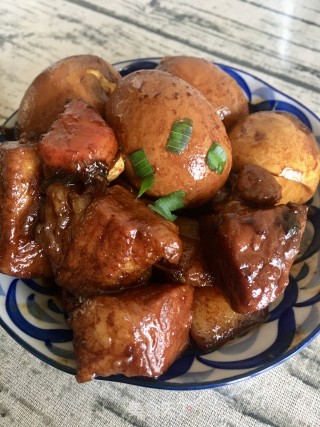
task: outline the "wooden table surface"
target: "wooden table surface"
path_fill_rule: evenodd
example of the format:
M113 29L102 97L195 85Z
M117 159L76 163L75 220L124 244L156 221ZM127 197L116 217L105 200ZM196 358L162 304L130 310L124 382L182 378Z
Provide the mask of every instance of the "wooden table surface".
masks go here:
M300 101L320 116L320 0L271 0L267 1L249 0L226 0L222 1L188 0L171 1L167 0L121 0L116 2L93 0L58 0L49 2L44 0L1 0L0 5L0 40L1 44L0 69L0 122L17 109L22 95L34 77L50 63L67 56L83 53L92 53L100 56L112 63L133 58L183 54L199 56L218 62L237 67L252 73ZM281 365L257 377L232 385L210 390L182 392L152 390L127 385L96 381L83 385L77 385L72 377L45 364L24 350L0 328L0 426L183 426L286 426L295 427L320 425L320 337L316 338L308 347Z

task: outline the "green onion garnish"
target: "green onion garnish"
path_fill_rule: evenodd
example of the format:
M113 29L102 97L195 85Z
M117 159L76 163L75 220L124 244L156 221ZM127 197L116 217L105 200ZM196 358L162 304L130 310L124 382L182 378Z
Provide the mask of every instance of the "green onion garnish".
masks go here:
M145 192L153 187L154 182L155 178L154 175L154 171L147 158L144 149L140 149L128 155L135 173L141 182L140 189L137 198L141 197Z
M145 192L153 187L155 179L155 176L153 175L147 175L141 182L141 184L140 189L138 193L137 198L141 197Z
M148 205L149 208L161 215L166 219L173 222L178 217L171 212L184 207L185 207L183 200L186 195L185 191L180 190L171 193L158 199L152 204Z
M188 118L184 118L173 123L168 140L166 147L167 150L177 154L181 154L186 148L191 138L192 134L192 120Z
M214 171L218 174L222 174L223 171L227 160L227 156L226 152L222 146L216 143L213 143L209 149L207 155L206 162L210 169Z

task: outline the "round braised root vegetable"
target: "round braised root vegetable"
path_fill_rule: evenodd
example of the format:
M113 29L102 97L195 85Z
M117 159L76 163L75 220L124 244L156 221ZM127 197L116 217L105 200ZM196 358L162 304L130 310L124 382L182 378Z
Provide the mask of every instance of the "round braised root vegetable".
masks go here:
M104 114L105 104L108 96L112 91L121 77L120 75L109 63L98 57L93 55L78 55L63 59L51 65L39 74L31 84L27 90L20 104L17 121L17 132L18 136L23 135L29 138L37 140L39 136L47 132L53 122L63 110L66 103L73 99L80 99L84 100L91 105L102 115Z
M147 189L147 195L158 198L180 190L184 192L184 205L197 205L210 199L226 181L231 167L232 156L230 143L224 127L208 101L200 92L183 80L170 74L157 70L142 70L130 74L122 79L108 101L106 117L115 132L119 144L126 157L126 174L133 185L140 189L140 193Z
M248 102L241 88L236 81L218 66L202 58L186 56L169 56L162 59L157 68L175 75L181 78L194 86L205 95L223 121L227 129L234 125L239 120L249 114Z
M305 203L313 196L319 183L320 165L319 148L311 131L297 118L289 113L270 111L265 111L252 114L236 125L229 134L232 146L233 160L233 168L236 172L245 164L256 164L268 170L276 179L282 188L282 196L280 203L294 202L299 203Z

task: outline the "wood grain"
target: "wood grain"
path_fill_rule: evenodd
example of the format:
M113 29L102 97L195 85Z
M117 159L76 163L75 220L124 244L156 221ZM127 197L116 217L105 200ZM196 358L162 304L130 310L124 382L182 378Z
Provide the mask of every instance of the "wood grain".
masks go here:
M268 6L262 6L260 2L245 0L227 0L219 2L198 1L196 6L193 1L171 1L163 0L143 1L125 0L114 2L106 2L95 0L59 0L51 4L45 1L33 0L12 2L8 0L2 0L0 7L2 25L0 29L2 52L0 88L2 94L0 116L2 120L17 108L26 87L39 72L51 63L66 56L82 53L95 53L112 62L133 58L174 54L185 54L202 56L215 61L235 66L254 73L289 94L299 99L316 112L320 111L319 65L320 61L319 36L319 2L309 2L309 8L298 2L279 11L275 2L268 2Z

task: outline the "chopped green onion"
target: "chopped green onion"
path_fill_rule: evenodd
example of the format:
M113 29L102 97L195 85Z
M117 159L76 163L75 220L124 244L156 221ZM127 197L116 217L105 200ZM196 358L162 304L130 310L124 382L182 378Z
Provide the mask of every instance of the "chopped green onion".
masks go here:
M140 189L137 198L141 197L145 192L153 187L155 179L154 174L154 170L150 164L143 149L134 152L129 155L130 160L135 173L141 182Z
M278 101L274 101L274 103L273 107L271 111L276 111L277 107L279 103Z
M133 167L135 173L140 180L142 180L146 177L155 173L147 158L144 150L140 149L130 154L129 157Z
M140 189L138 193L137 198L141 197L145 192L153 187L155 179L155 176L153 175L147 175L141 182L141 184Z
M176 154L181 154L186 148L191 138L192 134L192 120L188 118L184 118L173 123L168 140L166 147L167 150L172 152Z
M218 174L222 174L223 171L226 164L227 159L227 155L226 152L222 146L216 143L213 143L209 149L207 154L207 158L206 160L207 164L211 170L215 171Z
M185 207L183 200L186 195L185 191L180 190L171 193L158 199L152 204L148 205L149 208L161 215L166 219L173 222L178 217L171 212L184 207Z

